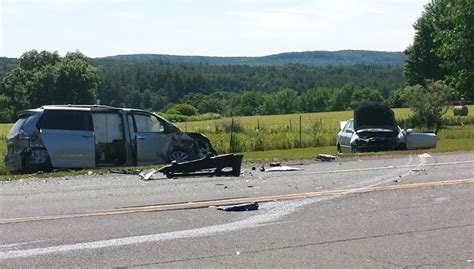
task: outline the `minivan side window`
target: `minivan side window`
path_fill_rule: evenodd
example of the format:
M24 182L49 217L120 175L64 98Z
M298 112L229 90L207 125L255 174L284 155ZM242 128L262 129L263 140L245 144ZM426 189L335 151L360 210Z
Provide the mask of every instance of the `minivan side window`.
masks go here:
M44 110L43 114L38 124L38 129L48 129L65 130L88 131L93 131L93 127L91 113L90 111L80 110Z
M164 132L164 126L162 122L160 121L155 117L151 115L143 114L134 114L136 129L137 132Z

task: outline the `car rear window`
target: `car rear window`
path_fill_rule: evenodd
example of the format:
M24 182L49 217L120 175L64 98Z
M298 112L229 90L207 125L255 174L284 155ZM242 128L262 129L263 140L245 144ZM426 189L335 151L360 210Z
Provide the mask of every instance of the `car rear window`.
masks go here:
M93 131L93 126L92 121L91 112L86 110L45 110L42 117L37 125L41 129L50 129L65 130L88 131Z
M16 135L21 129L21 128L26 121L30 116L29 114L23 114L25 115L20 115L19 119L18 119L10 130L10 131L7 136L8 137L12 137Z

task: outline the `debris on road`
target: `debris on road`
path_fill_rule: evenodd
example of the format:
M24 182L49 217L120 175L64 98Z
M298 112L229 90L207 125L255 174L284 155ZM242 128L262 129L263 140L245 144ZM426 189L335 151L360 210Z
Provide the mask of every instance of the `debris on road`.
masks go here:
M427 153L424 153L417 156L420 158L431 158L431 155Z
M255 202L251 203L247 203L231 205L218 206L217 208L218 210L229 211L249 211L256 210L260 207L259 206L258 202Z
M141 179L145 180L149 180L153 174L154 174L159 171L156 169L152 169L154 170L151 170L145 173L145 171L140 172L140 173L137 175L141 177Z
M120 169L111 169L110 168L109 173L118 174L135 175L139 175L141 173L140 170L136 170Z
M279 162L272 162L271 164L270 162L270 167L274 167L281 166L281 163Z
M336 156L327 154L319 154L316 156L316 160L318 160L322 162L330 162L336 160Z
M271 172L288 171L299 171L304 169L289 166L283 165L282 166L278 166L265 169L263 171L267 172ZM264 168L263 165L262 168Z
M174 160L171 164L156 170L152 170L146 173L143 172L138 175L144 180L149 180L151 176L157 172L161 172L169 178L180 176L236 176L236 177L240 176L241 165L243 157L243 154L224 154L226 155L211 156L207 156L201 159L177 163Z

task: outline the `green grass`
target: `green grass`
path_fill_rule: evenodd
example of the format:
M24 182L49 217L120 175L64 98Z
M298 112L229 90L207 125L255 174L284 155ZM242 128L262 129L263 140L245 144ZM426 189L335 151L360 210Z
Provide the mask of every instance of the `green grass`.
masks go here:
M224 131L230 129L231 118L225 118L221 119L196 122L180 123L180 128L186 131L198 132L203 133L209 137L214 147L217 151L222 153L231 152L247 152L252 151L285 149L314 147L335 146L336 141L335 137L339 130L339 122L344 121L352 117L353 111L342 111L340 112L306 113L302 114L258 116L238 117L234 117L234 126L238 126L241 131L233 134L234 142L231 147L229 131ZM464 138L471 138L473 132L471 128L461 128L451 127L446 130L441 130L439 133L441 139ZM394 109L397 118L401 119L409 117L411 113L410 109L404 108ZM447 115L448 119L460 119L452 116L452 111L448 111ZM474 115L474 106L470 105L470 115ZM300 116L301 118L301 129L300 126Z
M0 124L0 175L6 174L7 172L5 169L3 159L4 161L4 156L6 153L6 142L5 140L7 135L13 124Z

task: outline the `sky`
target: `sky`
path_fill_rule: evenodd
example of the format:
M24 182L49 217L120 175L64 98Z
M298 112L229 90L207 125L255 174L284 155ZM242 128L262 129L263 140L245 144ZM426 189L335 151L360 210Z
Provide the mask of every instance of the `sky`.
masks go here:
M99 57L126 54L148 53L157 54L219 56L261 56L286 52L323 50L332 51L350 49L357 50L402 51L411 44L414 36L413 23L421 15L424 6L430 0L243 0L123 0L0 0L0 56L19 58L23 53L32 49L40 50L57 51L62 55L71 51L79 51L90 57Z

